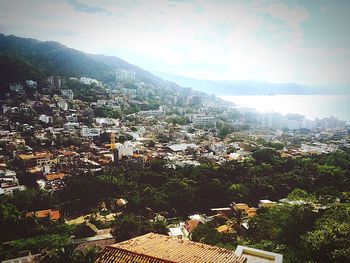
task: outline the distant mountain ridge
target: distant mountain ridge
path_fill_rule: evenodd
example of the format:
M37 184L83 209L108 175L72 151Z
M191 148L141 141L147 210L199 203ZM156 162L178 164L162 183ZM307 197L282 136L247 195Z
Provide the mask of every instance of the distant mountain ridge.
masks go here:
M226 95L305 95L328 94L334 94L335 92L328 88L321 88L323 89L292 83L268 83L252 81L218 81L199 79L195 79L162 72L156 72L155 70L154 74L162 78L176 83L179 85L192 88L196 90L219 96ZM343 89L340 94L348 94L348 89Z

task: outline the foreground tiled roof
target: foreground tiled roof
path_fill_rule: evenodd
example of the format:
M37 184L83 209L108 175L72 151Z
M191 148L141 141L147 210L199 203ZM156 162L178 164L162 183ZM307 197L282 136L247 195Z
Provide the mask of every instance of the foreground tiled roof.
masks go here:
M150 233L145 235L106 247L97 260L96 263L110 263L114 262L121 263L204 263L244 263L246 259L237 257L233 251L208 245L157 234Z

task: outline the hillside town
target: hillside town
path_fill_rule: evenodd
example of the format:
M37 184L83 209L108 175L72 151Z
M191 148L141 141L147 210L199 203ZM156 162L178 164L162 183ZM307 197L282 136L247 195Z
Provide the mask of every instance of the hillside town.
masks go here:
M300 115L290 114L286 116L276 113L260 113L245 109L241 109L214 97L194 93L189 90L187 94L169 90L163 90L136 80L135 73L124 70L117 73L114 85L107 85L98 80L85 77L77 78L71 77L49 76L42 84L35 80L10 84L1 101L2 112L0 116L0 195L10 196L29 189L35 189L52 195L63 193L74 177L104 175L116 171L125 171L152 166L158 162L171 173L176 174L177 170L211 164L220 166L232 162L243 163L252 159L269 158L268 149L283 159L312 158L319 155L333 153L340 149L350 148L347 122L332 117L310 121ZM143 217L153 222L164 222L167 235L185 240L193 240L192 233L199 225L215 222L217 233L231 233L248 230L250 218L256 217L257 211L288 202L300 202L311 205L316 212L325 208L317 201L291 201L286 196L280 200L261 199L253 205L233 200L224 207L212 207L207 211L194 206L186 210L193 212L178 220L176 211L164 212L143 206ZM97 245L102 249L115 241L108 227L99 229L88 221L101 222L108 226L128 207L128 197L120 195L110 204L106 204L106 200L99 200L100 204L92 214L83 207L66 210L65 205L46 207L42 210L26 211L26 217L47 218L52 221L61 221L65 224L84 226L83 234L72 236L72 242L80 247ZM232 216L241 217L238 223L231 220ZM256 154L262 150L262 157ZM32 254L23 257L33 258ZM259 252L256 257L263 255Z

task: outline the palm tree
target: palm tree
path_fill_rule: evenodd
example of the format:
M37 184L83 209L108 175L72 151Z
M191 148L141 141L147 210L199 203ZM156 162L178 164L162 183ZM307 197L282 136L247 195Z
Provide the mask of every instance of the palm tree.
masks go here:
M244 210L237 208L236 204L234 203L231 204L232 214L227 221L227 225L235 230L236 234L238 237L242 237L243 235L243 224L247 222L248 216Z

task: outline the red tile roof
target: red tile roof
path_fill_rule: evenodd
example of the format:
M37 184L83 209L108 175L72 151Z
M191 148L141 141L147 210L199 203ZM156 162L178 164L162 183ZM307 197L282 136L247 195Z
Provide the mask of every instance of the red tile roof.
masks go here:
M44 218L49 217L51 221L52 220L58 220L61 216L59 211L58 210L54 210L48 209L47 210L43 210L32 212L27 213L26 216L29 217L36 216L34 217L40 218Z
M137 263L218 263L244 263L246 259L241 257L237 257L233 251L208 245L157 234L151 233L138 237L106 247L99 257L95 262L98 263L124 262Z

